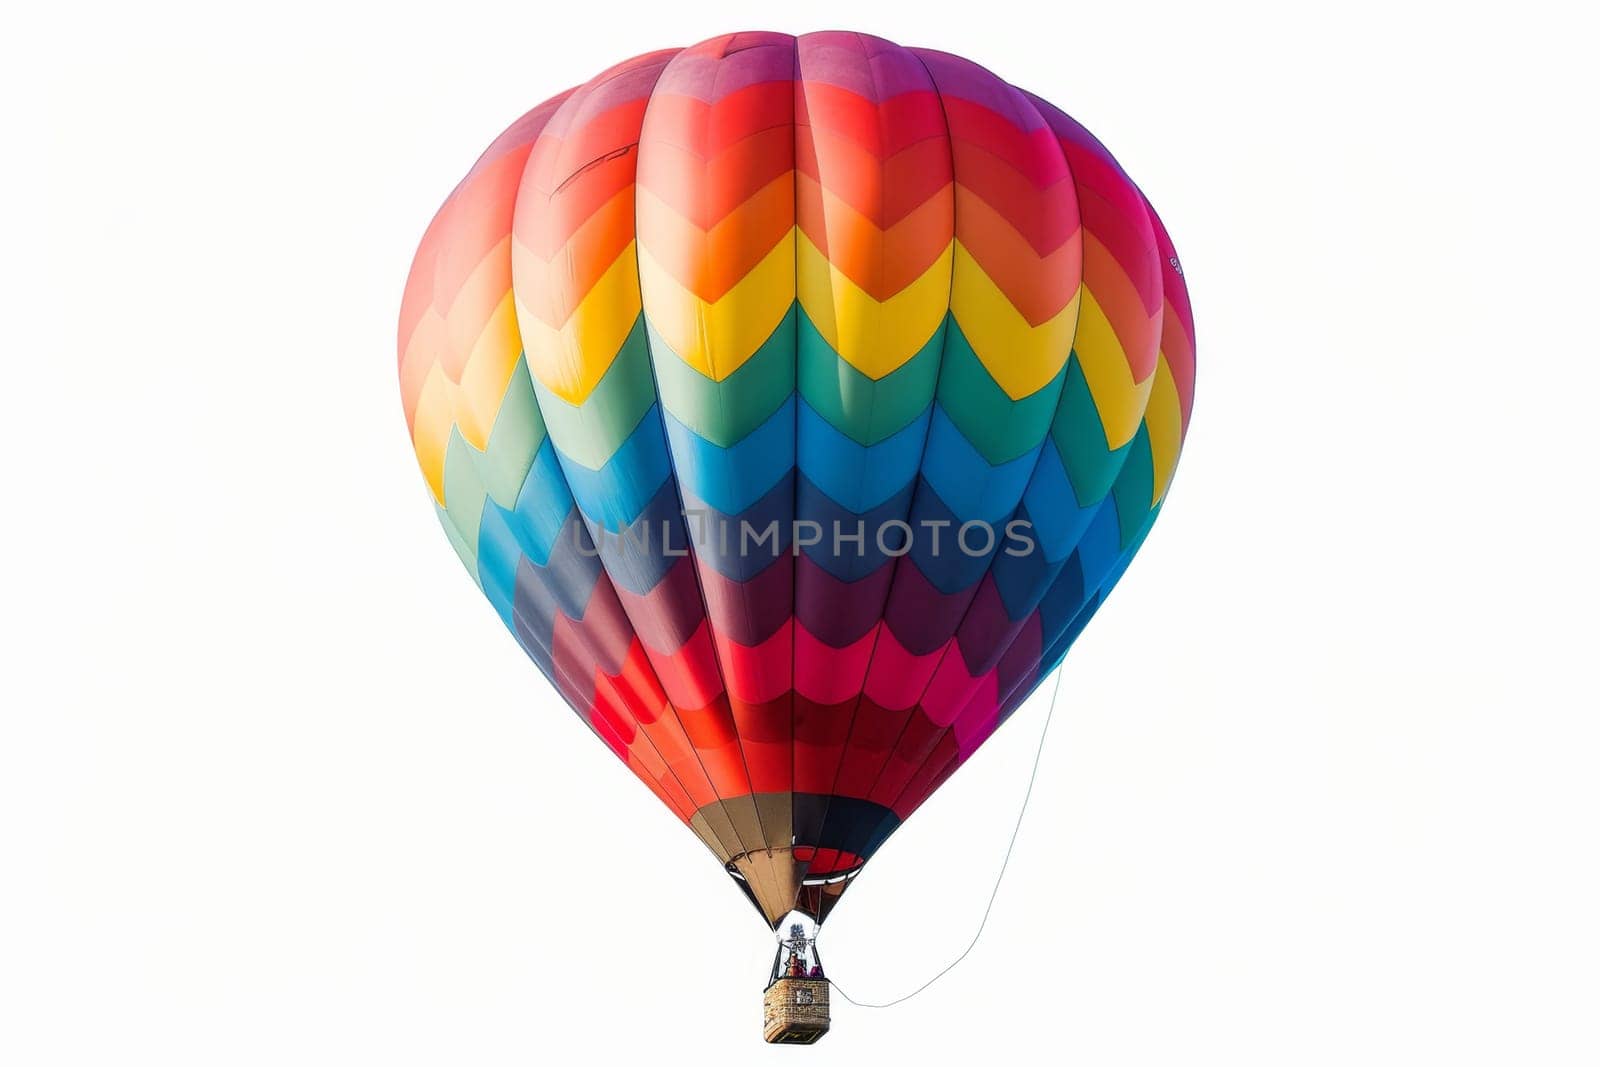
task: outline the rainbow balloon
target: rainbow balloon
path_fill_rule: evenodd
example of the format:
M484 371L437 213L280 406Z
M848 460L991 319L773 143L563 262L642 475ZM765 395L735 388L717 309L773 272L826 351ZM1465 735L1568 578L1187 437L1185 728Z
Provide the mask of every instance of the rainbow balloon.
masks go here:
M399 332L401 394L417 457L450 542L518 642L598 737L710 848L772 925L796 909L822 921L872 853L994 732L1058 662L1126 569L1160 511L1190 418L1195 364L1189 303L1173 245L1144 197L1098 140L1060 110L966 60L858 34L740 33L628 60L533 109L497 138L446 201L424 236L405 290Z

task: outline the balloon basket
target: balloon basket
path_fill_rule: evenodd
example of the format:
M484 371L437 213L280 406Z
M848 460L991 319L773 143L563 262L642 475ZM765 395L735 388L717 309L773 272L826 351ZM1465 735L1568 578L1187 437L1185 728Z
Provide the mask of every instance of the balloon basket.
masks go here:
M766 1042L774 1044L813 1044L828 1032L830 1023L829 1002L829 983L823 972L816 944L817 923L808 915L792 911L789 916L788 936L779 941L764 996L763 1035Z
M768 986L764 994L764 1018L763 1035L766 1042L776 1044L813 1044L828 1032L830 1023L829 1004L829 983L824 979L781 977Z

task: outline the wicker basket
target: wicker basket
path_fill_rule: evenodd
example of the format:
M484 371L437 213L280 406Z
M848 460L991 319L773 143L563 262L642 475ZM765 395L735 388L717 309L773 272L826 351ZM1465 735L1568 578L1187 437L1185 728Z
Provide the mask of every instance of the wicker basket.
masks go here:
M769 1043L811 1044L820 1039L829 1030L829 984L825 979L790 977L781 977L769 985L764 994L764 1038Z

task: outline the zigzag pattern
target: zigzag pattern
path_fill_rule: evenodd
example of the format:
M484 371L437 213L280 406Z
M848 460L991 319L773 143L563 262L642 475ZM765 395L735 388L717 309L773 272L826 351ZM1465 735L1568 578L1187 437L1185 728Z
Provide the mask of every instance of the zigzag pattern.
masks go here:
M1190 418L1195 371L1191 313L1175 251L1148 203L1101 144L1067 115L963 59L859 35L743 33L629 60L535 109L499 137L441 208L420 245L400 313L400 381L418 460L451 543L513 634L581 718L717 855L772 924L796 907L822 919L870 855L1052 671L1124 572L1160 511ZM1012 554L992 534L976 548L958 537L1026 522L1034 550Z

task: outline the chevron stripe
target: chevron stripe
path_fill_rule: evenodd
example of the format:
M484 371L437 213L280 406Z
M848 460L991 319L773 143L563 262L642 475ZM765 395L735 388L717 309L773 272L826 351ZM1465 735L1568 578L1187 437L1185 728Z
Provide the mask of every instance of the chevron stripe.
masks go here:
M854 870L980 746L1058 664L1124 574L1165 504L1193 412L1195 327L1181 266L1165 227L1104 145L1065 113L961 58L851 33L788 34L742 33L626 61L526 114L497 139L447 199L423 236L402 301L398 342L401 401L417 458L448 541L518 643L594 734L731 869L769 922L797 906L822 918L849 883L802 884ZM970 523L1029 531L1032 551L1002 552L999 535L963 552ZM902 523L923 532L880 540Z
M955 249L948 245L922 274L887 299L876 300L824 256L821 250L802 234L799 243L796 284L800 303L821 339L844 361L870 378L880 379L894 372L923 348L942 323L948 307Z

